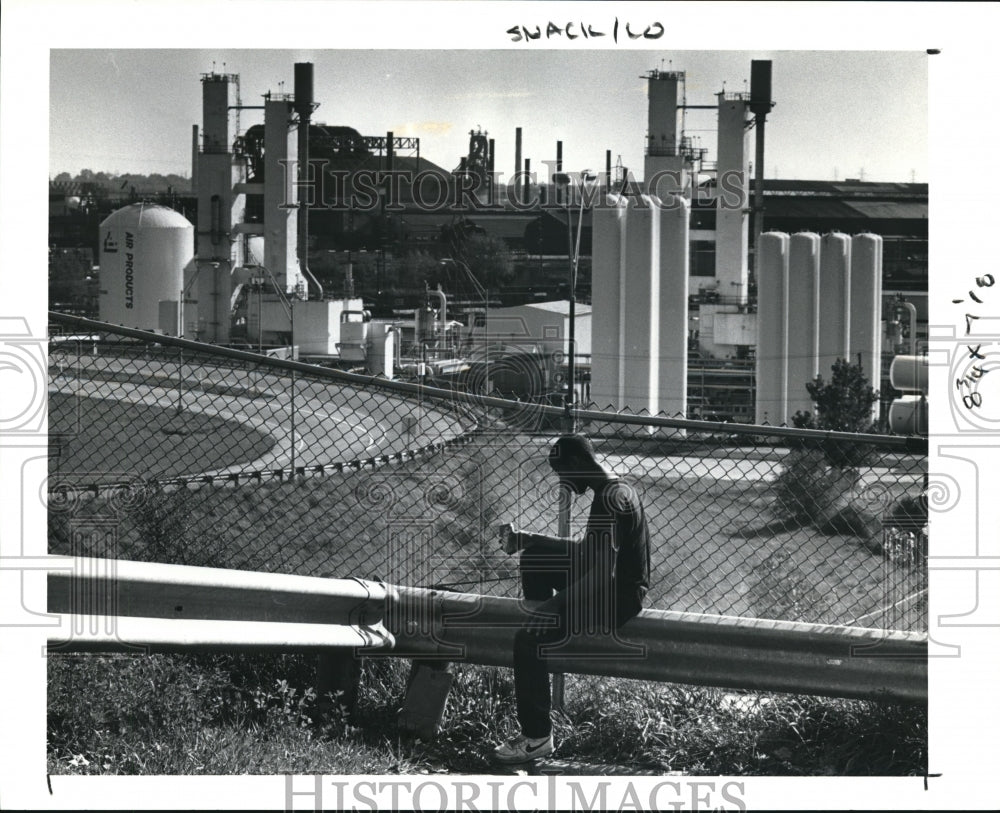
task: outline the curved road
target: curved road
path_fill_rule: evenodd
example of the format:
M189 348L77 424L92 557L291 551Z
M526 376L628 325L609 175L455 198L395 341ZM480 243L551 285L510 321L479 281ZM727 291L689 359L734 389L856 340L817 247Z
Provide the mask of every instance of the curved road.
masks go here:
M219 475L274 470L293 466L310 467L340 463L403 451L459 436L468 430L456 415L374 389L366 391L332 382L297 376L293 390L290 378L269 373L217 369L199 379L191 374L193 365L185 365L183 409L215 415L244 424L269 436L275 442L271 450L259 458L219 469L199 471L193 461L190 476ZM115 365L116 372L144 376L146 384L87 377L87 372L107 376L108 358L84 357L62 374L50 375L49 388L58 392L176 409L178 401L177 364L144 360L139 367ZM292 423L292 402L294 401L294 437Z

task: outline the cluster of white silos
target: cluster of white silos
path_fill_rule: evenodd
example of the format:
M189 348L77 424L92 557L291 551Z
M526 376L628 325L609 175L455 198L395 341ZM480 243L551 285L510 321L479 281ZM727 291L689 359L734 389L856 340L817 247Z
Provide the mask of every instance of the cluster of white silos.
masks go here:
M689 203L679 196L607 196L607 206L596 207L593 212L592 339L591 401L600 408L610 405L619 410L683 416L686 412Z
M763 233L758 253L758 340L756 350L756 423L788 424L796 411L815 411L805 385L819 375L829 382L832 368L838 358L856 361L860 355L863 373L877 390L881 374L881 305L882 237L871 234L848 236L837 232L821 236L808 232L789 235L778 232Z
M100 266L99 316L102 321L134 328L176 333L182 292L189 283L194 272L194 226L181 214L165 206L146 203L135 203L115 211L100 224Z

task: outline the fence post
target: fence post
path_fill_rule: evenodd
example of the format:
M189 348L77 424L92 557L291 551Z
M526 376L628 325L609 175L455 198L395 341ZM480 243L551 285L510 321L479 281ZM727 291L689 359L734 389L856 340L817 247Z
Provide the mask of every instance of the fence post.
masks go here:
M558 537L569 538L571 534L571 524L572 492L567 488L559 488L559 497ZM555 672L552 676L552 706L555 710L564 711L565 687L565 674ZM567 415L567 430L572 432L574 423L572 415Z
M291 429L290 433L291 447L290 459L291 465L291 476L292 484L295 485L297 481L296 474L296 440L295 436L296 428L295 397L296 375L293 369L291 375L290 402L290 415Z

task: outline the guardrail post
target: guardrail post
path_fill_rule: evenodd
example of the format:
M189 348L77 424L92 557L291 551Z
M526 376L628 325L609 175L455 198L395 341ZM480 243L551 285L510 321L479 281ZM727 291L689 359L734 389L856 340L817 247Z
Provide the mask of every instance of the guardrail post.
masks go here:
M438 731L443 717L449 692L454 679L450 662L442 660L413 660L403 705L399 712L397 720L399 728L427 741L434 737Z
M317 655L316 688L318 699L318 705L322 713L330 714L335 711L337 703L345 708L348 714L353 716L356 712L358 693L363 664L363 659L349 649L332 649Z

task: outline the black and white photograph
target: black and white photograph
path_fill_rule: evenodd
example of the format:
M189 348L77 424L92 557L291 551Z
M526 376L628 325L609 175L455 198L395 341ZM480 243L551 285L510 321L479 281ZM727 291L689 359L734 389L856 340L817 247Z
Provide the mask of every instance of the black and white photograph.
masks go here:
M1000 400L996 278L990 88L984 39L996 10L958 3L951 26L929 26L944 4L371 2L94 5L79 30L56 16L38 43L16 43L4 24L1 360L5 607L5 702L30 685L19 742L5 725L2 796L23 807L370 809L976 809L987 802L983 743L998 710L984 687L996 647L994 463ZM7 24L41 16L16 2Z

